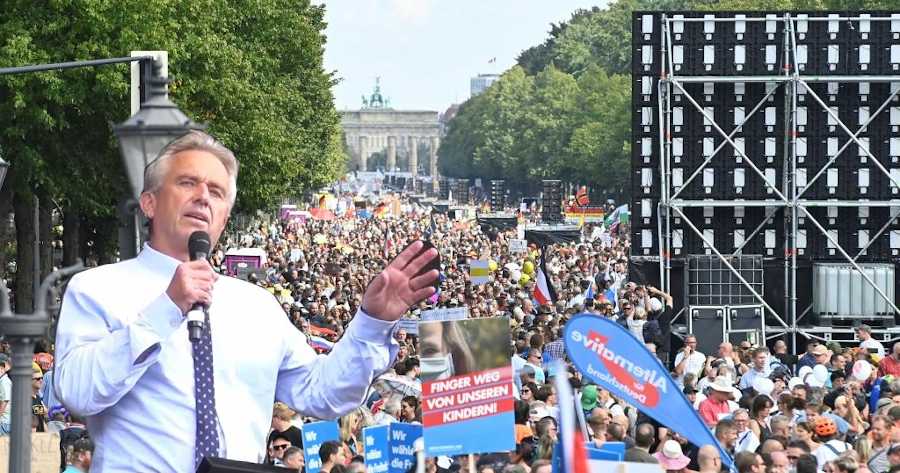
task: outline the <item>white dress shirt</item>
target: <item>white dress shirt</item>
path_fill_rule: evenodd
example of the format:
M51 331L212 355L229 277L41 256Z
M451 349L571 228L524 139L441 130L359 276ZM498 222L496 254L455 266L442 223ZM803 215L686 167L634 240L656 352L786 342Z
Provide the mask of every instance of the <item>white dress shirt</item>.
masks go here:
M179 261L146 246L137 258L83 272L72 279L65 295L58 329L55 380L57 394L69 410L87 416L87 426L96 444L92 467L94 473L125 472L194 472L195 412L192 350L182 312L165 293ZM373 319L360 310L329 356L318 356L288 319L274 297L263 289L237 279L222 276L216 281L209 313L212 336L215 390L221 457L258 463L264 456L274 400L282 401L303 414L331 420L359 406L371 381L388 368L399 347L391 335L396 323Z

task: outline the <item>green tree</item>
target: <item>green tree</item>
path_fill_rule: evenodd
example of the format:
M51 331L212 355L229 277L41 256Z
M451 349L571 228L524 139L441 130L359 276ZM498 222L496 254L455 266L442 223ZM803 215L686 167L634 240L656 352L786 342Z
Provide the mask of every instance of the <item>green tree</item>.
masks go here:
M334 108L331 87L336 80L323 70L324 7L310 4L309 0L198 0L184 3L161 0L124 0L113 2L97 0L61 0L35 3L27 0L8 0L0 17L0 65L18 65L123 56L131 50L163 49L169 51L172 99L195 120L209 123L209 131L234 150L241 162L237 209L246 211L273 206L277 197L298 194L334 180L344 167L345 154L340 143L339 116ZM22 310L30 309L30 258L28 213L33 194L44 202L59 201L64 213L80 214L89 227L81 230L99 241L116 241L96 233L115 229L105 223L115 218L115 204L127 189L115 141L107 124L123 121L129 113L127 67L122 65L57 72L0 77L0 149L12 164L6 197L16 203L19 275L17 301Z

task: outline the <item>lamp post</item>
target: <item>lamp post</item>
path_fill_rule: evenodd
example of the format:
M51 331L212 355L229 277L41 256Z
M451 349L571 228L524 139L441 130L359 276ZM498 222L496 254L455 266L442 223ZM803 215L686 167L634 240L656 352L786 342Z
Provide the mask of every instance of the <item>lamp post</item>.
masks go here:
M5 161L1 156L0 158L0 188L2 188L4 182L10 165L9 162Z
M146 65L152 61L150 79L143 85L148 92L148 99L142 103L141 110L114 129L119 139L131 190L131 205L125 206L133 209L143 187L143 171L146 164L154 159L161 149L171 141L194 129L203 130L205 126L194 123L167 98L167 80L161 76L161 65L151 56L129 57L0 68L0 75L17 74L98 66L139 61ZM85 268L80 261L74 265L51 273L43 282L37 292L34 314L13 314L10 309L9 294L5 284L0 284L0 331L10 343L12 351L10 378L12 382L9 472L29 473L31 469L31 397L32 355L34 344L44 334L49 323L48 301L57 281L71 276ZM135 237L130 246L122 249L123 257L131 250L133 256L137 254L137 226L132 233ZM0 157L0 188L5 178L10 164ZM132 209L131 220L137 220L137 215Z
M193 121L169 100L167 92L168 79L161 75L162 64L153 60L147 100L142 103L140 110L121 124L114 126L113 130L119 140L122 158L131 189L131 194L121 207L123 217L128 224L120 238L120 257L124 259L136 256L141 243L138 203L144 182L144 171L147 165L155 159L167 144L193 130L204 130L206 126Z

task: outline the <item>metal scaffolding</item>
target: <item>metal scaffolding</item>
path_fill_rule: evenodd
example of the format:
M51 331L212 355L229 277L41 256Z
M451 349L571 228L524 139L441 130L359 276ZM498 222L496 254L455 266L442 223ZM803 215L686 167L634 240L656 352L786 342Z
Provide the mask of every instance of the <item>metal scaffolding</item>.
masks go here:
M777 325L763 329L766 339L790 335L796 348L798 332L808 338L830 339L830 334L850 332L852 330L824 326L800 327L799 323L811 310L811 305L798 312L797 281L798 264L797 257L799 220L806 219L818 230L840 255L878 294L897 315L900 309L859 266L857 260L887 229L900 212L900 200L819 200L802 198L806 192L844 152L851 144L857 145L893 186L900 187L899 183L858 137L900 92L900 87L892 87L889 95L858 129L849 128L809 85L815 83L900 82L900 75L803 75L798 65L797 23L824 21L890 21L897 18L866 16L797 17L788 12L774 16L761 13L759 17L723 18L674 16L663 13L660 54L661 72L657 88L660 153L659 161L661 188L656 218L659 259L660 284L665 292L672 293L673 218L681 219L685 228L694 233L753 296ZM709 22L776 22L783 36L783 51L780 71L771 75L737 76L713 75L705 76L679 75L673 65L673 30L676 23ZM781 310L771 305L730 263L728 257L737 255L779 211L784 215L784 306ZM821 107L850 139L800 189L797 185L798 96L801 92L813 100L809 103ZM784 90L784 133L783 176L779 184L765 174L734 140L735 136L780 88ZM672 178L673 94L676 90L704 119L704 123L724 139L676 191ZM762 199L684 199L680 194L727 146L760 178L770 197ZM693 83L767 83L767 93L743 118L730 133L726 132L684 86ZM766 215L735 252L724 254L704 234L682 209L694 207L736 207L763 207ZM891 207L889 220L865 246L853 255L842 247L812 214L809 209L817 207ZM883 341L900 339L900 327L880 331ZM676 316L673 322L686 316L686 305Z

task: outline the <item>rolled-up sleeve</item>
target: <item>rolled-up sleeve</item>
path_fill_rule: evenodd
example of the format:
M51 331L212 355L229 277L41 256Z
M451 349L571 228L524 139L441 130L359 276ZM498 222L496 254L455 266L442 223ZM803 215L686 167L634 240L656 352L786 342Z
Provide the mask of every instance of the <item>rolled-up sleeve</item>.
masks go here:
M292 327L292 334L287 338L289 345L279 373L276 389L276 399L286 403L303 414L322 419L332 419L343 415L362 404L369 386L375 378L387 370L399 352L399 343L392 337L398 323L376 319L360 309L341 338L328 355L316 355L301 333Z
M91 284L79 275L71 280L64 298L57 331L56 362L54 382L56 395L67 408L80 415L94 415L113 405L132 389L137 381L158 358L161 342L180 327L183 318L180 310L164 292L137 314L111 314L86 290ZM132 320L123 325L120 320Z

